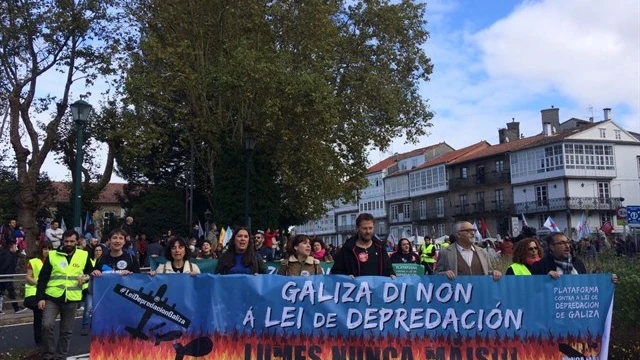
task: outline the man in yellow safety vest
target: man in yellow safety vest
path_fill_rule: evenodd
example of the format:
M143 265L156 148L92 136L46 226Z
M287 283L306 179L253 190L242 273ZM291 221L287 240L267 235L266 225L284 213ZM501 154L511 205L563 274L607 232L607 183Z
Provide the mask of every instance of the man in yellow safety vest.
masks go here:
M79 236L75 230L68 230L63 233L63 244L61 248L55 251L50 251L47 258L44 262L38 278L36 296L38 303L38 308L43 311L43 323L42 327L43 333L43 359L66 359L70 344L76 311L82 299L82 288L93 268L87 251L76 248ZM54 341L54 329L58 313L60 317L60 327L57 347Z
M420 251L421 263L425 268L425 274L432 275L435 261L436 248L431 237L427 236L424 243L420 247Z

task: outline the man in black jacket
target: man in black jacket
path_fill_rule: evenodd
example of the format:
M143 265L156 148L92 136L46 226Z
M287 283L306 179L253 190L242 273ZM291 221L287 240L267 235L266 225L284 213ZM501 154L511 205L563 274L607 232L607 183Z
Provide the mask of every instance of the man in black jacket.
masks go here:
M353 277L358 276L388 276L394 279L395 275L388 253L384 250L384 244L379 240L374 238L374 219L372 215L367 213L361 213L356 220L357 234L348 239L337 253L334 260L334 264L331 270L331 274L345 274Z
M16 274L18 255L18 251L16 243L10 243L9 245L5 245L0 251L0 275ZM14 285L10 278L5 278L6 281L0 283L0 315L4 314L3 309L3 294L6 289L10 300L16 300L17 297ZM25 311L25 308L20 308L17 302L13 302L12 305L15 313L19 313Z
M574 274L586 274L588 273L584 264L580 259L572 256L570 249L570 243L565 234L556 232L547 236L545 240L548 246L548 250L545 256L539 261L533 265L531 271L533 275L548 275L557 280L561 275L565 274L569 275ZM614 283L618 283L618 278L614 273L611 278Z

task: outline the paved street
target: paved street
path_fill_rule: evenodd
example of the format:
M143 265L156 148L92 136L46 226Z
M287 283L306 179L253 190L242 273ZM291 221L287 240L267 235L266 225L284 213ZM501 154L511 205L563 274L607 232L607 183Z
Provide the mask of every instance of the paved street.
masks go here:
M33 349L34 345L32 327L32 323L26 324L6 325L0 326L0 353L6 354L11 352L16 349ZM80 336L81 324L81 318L77 317L75 321L71 346L69 356L84 354L89 353L90 340L90 336Z

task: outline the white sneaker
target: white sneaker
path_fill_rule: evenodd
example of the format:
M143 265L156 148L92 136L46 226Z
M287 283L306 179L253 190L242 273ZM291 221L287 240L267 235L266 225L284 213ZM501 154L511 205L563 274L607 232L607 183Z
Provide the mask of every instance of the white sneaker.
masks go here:
M84 311L84 306L80 306L77 310L80 311Z
M24 256L26 256L27 255L25 250L22 250L20 254Z
M24 308L21 308L17 311L14 313L19 314L28 310L29 309L22 307Z

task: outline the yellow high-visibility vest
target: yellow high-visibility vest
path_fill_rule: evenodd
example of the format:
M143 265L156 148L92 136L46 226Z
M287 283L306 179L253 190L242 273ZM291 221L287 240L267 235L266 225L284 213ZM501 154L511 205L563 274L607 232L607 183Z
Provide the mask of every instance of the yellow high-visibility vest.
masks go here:
M65 301L82 301L82 287L78 285L78 277L83 275L84 270L88 257L88 252L81 249L76 249L69 264L67 260L66 253L55 251L49 251L49 260L52 266L52 272L45 291L46 295L54 298L58 298L65 294Z
M33 277L37 283L39 275L39 274L42 268L43 264L42 260L39 258L34 258L29 260L29 263L31 266L33 274ZM25 283L25 298L36 295L37 288L36 285L31 285L27 283Z
M429 255L433 250L434 246L432 243L427 246L424 245L426 244L422 244L421 247L421 262L431 263L435 263L435 260L433 256Z
M515 275L531 275L531 273L529 270L525 265L517 263L513 263L510 267Z

